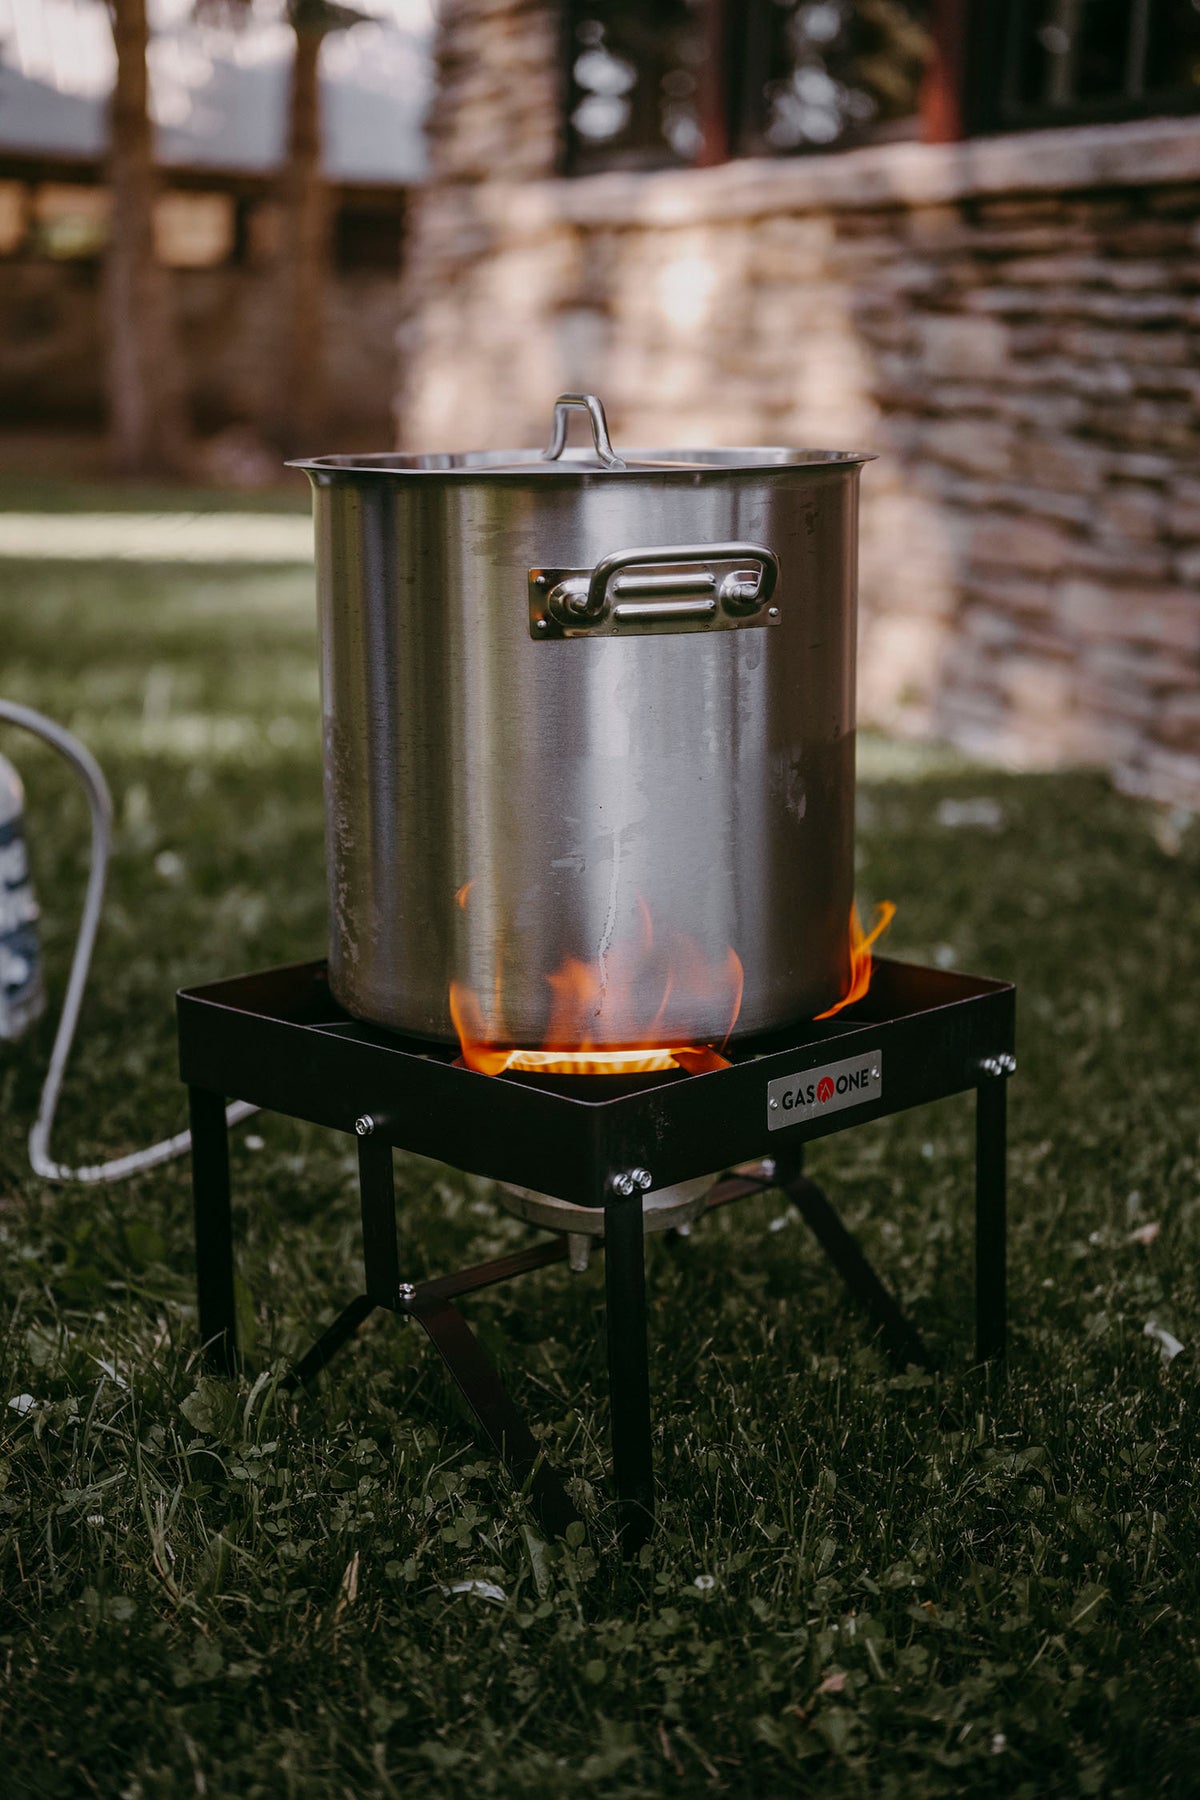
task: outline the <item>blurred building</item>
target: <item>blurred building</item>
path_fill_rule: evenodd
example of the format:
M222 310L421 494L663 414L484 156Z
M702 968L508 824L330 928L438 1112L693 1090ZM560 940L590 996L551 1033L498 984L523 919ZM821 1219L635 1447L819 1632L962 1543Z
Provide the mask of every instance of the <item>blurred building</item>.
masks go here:
M234 424L255 425L267 403L275 300L269 278L279 231L277 172L283 156L292 35L280 16L255 11L244 27L197 22L192 0L159 0L152 6L151 85L164 186L155 218L159 257L170 269L195 422L202 433ZM99 279L109 212L104 165L114 54L106 7L95 0L0 0L0 414L11 424L100 426L106 410ZM389 387L409 191L425 174L422 123L430 75L429 10L422 0L390 0L389 14L327 43L323 52L324 169L332 191L333 277L327 294L328 440L379 445L391 435Z
M618 446L768 442L876 449L881 459L864 474L861 716L896 731L930 732L1026 766L1083 760L1110 766L1128 787L1200 806L1200 368L1194 350L1200 303L1200 9L1190 0L460 0L443 0L429 138L430 176L415 203L406 267L398 432L409 447L524 444L544 436L556 391L592 387L604 397Z

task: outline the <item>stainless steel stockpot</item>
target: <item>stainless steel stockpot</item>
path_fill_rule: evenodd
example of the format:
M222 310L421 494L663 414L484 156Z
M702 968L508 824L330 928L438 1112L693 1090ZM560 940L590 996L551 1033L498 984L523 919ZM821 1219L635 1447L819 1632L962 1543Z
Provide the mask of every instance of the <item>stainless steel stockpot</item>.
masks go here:
M567 977L580 981L591 1045L714 1042L730 1030L729 950L741 961L738 1037L818 1013L839 1000L849 981L848 923L853 893L854 673L859 454L768 447L614 453L595 397L566 395L557 402L549 449L466 454L330 456L300 463L313 482L320 623L332 991L351 1013L427 1039L453 1041L450 983L476 998L480 1035L492 1042L535 1046L545 1040ZM566 449L569 407L589 412L595 448Z

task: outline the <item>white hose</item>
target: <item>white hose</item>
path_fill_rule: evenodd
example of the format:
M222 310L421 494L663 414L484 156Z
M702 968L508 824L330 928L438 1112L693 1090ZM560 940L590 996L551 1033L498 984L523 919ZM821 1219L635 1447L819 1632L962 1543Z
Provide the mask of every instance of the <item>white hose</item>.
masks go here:
M102 909L112 841L113 808L109 789L99 765L86 746L57 723L30 708L0 698L0 719L29 731L59 752L78 776L87 796L92 821L89 874L65 995L35 1120L28 1138L29 1159L34 1172L48 1181L115 1182L188 1153L192 1141L186 1130L139 1151L99 1164L73 1168L55 1163L50 1154L50 1138L66 1068L78 1023ZM259 1110L246 1102L236 1102L226 1109L227 1124L233 1125Z

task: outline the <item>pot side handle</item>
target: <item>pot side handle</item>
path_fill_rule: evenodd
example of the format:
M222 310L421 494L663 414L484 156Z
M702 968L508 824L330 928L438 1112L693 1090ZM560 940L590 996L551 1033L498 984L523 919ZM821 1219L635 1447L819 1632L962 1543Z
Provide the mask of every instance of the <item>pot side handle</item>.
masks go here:
M779 558L765 546L742 541L706 545L644 546L610 553L589 570L540 568L529 571L530 634L536 638L590 635L626 635L674 630L726 629L779 624L779 607L769 605L779 579Z

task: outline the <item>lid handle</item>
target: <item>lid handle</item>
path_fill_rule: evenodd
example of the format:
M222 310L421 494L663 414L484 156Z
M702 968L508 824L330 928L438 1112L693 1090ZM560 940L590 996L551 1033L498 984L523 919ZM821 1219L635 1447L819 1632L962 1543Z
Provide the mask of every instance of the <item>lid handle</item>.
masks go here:
M610 439L603 405L597 396L592 394L569 393L558 396L555 403L550 443L543 453L543 460L557 460L566 446L569 408L577 408L585 410L590 420L596 455L606 468L623 469L628 465L614 450Z

